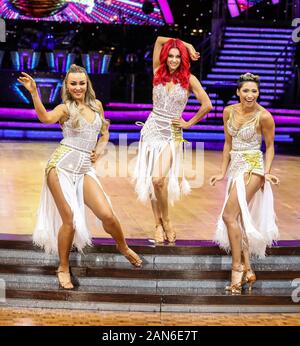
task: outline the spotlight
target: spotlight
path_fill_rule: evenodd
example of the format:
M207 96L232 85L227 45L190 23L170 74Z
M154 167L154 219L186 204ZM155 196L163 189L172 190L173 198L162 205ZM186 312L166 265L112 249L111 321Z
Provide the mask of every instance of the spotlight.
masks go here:
M148 0L145 0L142 7L143 12L147 15L151 14L154 10L154 6L152 2Z

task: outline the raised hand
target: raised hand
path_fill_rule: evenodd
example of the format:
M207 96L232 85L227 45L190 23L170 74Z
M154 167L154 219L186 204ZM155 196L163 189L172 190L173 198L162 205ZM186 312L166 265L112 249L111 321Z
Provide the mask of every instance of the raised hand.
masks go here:
M189 53L191 60L196 61L200 58L200 53L196 51L194 47L190 44L191 45L188 45L187 49Z
M20 76L17 80L31 93L35 92L37 89L36 83L32 77L28 74L24 72L21 72L22 76Z

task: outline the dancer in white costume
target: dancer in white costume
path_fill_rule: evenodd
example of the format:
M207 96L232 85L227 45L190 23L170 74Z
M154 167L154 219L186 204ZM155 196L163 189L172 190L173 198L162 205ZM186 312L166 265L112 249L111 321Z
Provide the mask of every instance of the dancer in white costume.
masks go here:
M96 100L93 88L85 69L76 65L72 65L63 82L62 93L63 102L51 111L47 112L39 97L34 79L29 75L23 72L18 80L31 94L37 115L41 122L49 124L59 122L62 128L64 137L60 144L49 159L45 172L45 176L37 218L37 222L33 236L34 243L43 248L49 253L58 253L60 262L57 272L60 287L64 289L74 289L71 278L69 264L69 253L73 244L80 252L87 245L92 245L91 236L87 228L84 209L86 204L101 221L106 232L110 234L116 241L118 250L135 266L141 266L141 261L138 255L127 246L119 221L114 213L109 199L104 192L91 161L98 159L108 139L108 122L104 119L103 109L100 101ZM97 144L99 131L102 136Z
M224 178L228 167L228 180L225 200L221 214L218 220L215 240L223 248L227 250L231 248L232 258L232 266L231 285L225 288L228 292L240 294L243 284L248 283L250 290L256 279L255 274L251 268L250 256L255 255L261 258L265 256L266 247L271 245L278 237L278 229L276 224L271 184L279 184L279 179L270 173L274 154L274 141L275 125L272 115L256 102L259 95L259 77L247 72L239 78L237 92L240 99L240 103L225 107L223 116L225 137L221 174L211 177L210 182L213 185ZM261 150L262 136L264 136L266 146L265 165L263 159L263 154Z
M134 177L136 182L136 191L140 200L144 202L150 197L156 225L155 228L154 239L158 244L165 241L174 242L176 238L175 232L170 222L168 210L168 202L172 203L179 199L181 194L189 193L190 187L183 173L183 146L182 129L187 129L203 118L212 108L210 99L195 76L190 74L190 59L195 61L199 59L199 54L195 50L193 46L178 39L173 39L162 37L158 37L155 43L153 55L153 71L154 75L153 88L153 110L150 114L141 132L138 157L135 169ZM182 113L186 105L190 92L194 94L203 107L188 122L181 118ZM183 178L179 185L179 177Z

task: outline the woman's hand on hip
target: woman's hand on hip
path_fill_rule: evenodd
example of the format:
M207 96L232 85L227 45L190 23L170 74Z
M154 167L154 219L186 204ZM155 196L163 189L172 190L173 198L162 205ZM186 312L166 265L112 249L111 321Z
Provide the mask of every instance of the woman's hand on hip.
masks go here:
M186 129L190 127L190 126L191 125L182 118L178 118L180 119L176 119L172 120L172 125L174 125L176 127Z

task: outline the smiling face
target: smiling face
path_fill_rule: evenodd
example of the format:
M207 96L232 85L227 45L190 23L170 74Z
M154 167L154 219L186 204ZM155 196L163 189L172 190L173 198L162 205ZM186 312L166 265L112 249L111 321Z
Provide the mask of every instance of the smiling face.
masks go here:
M239 96L240 100L242 106L248 108L253 108L256 103L259 93L258 85L254 82L245 82L241 87L241 88L237 90L237 95Z
M167 65L170 72L171 73L175 72L178 67L179 67L181 62L181 58L180 51L176 48L171 48L169 51L167 61Z
M68 74L67 83L67 88L73 99L76 101L84 102L87 89L87 78L85 74L86 73L72 73L72 72Z

